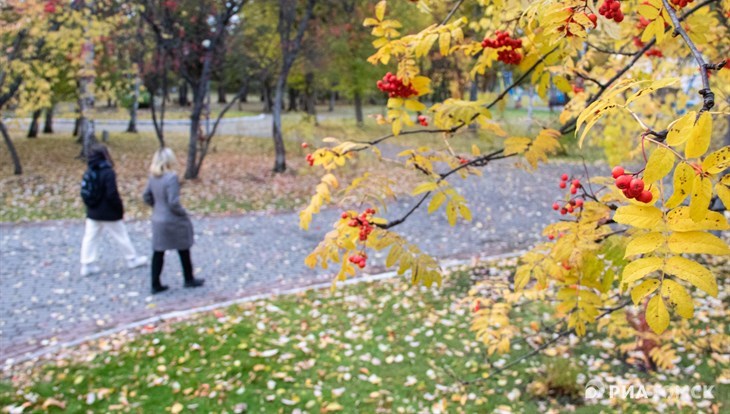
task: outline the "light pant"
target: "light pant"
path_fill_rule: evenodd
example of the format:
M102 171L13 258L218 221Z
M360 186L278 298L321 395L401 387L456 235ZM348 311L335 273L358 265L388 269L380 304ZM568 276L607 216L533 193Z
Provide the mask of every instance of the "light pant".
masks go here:
M81 264L86 265L91 264L97 261L99 256L99 251L100 237L103 232L108 232L111 236L118 244L125 259L129 262L137 257L136 251L132 244L128 234L123 220L113 221L99 221L86 218L85 232L82 243L81 252Z

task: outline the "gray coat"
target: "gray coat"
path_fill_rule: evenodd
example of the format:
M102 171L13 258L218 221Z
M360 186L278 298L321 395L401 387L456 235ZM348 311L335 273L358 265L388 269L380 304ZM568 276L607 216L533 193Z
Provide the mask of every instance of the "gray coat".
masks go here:
M176 173L167 172L158 177L151 176L143 196L145 203L153 207L153 212L151 217L153 234L152 245L154 251L177 250L185 250L190 249L194 242L193 226L187 212L180 203L179 196L179 183Z

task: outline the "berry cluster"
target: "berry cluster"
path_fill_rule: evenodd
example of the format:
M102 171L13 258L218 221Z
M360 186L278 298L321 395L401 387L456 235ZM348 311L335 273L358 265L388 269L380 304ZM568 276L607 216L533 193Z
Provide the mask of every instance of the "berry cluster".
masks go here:
M49 0L44 6L44 12L50 14L56 13L58 5L59 7L60 5L60 0Z
M520 63L522 59L523 55L515 50L522 47L522 39L512 39L509 32L497 30L495 33L496 37L493 39L486 38L481 42L482 47L487 48L499 49L504 47L508 47L498 51L498 60L499 60L507 64L512 64L516 65Z
M309 153L311 154L307 154L306 159L309 165L312 166L313 166L314 162L314 158L313 154Z
M563 205L557 202L553 203L552 210L559 211L561 215L564 215L570 213L572 214L575 210L583 207L584 203L583 199L575 197L571 197L569 201ZM582 186L582 185L579 179L573 179L570 183L570 190L571 195L575 195ZM570 178L567 174L562 174L559 186L562 189L567 189Z
M413 84L406 85L392 73L388 72L383 78L382 80L377 81L377 87L382 91L388 93L390 98L396 97L403 98L407 98L418 94L417 90L411 85Z
M645 52L645 56L650 57L656 57L660 58L663 57L663 53L658 48L654 47L651 48Z
M343 212L341 216L342 219L346 219L350 218L350 221L348 222L348 226L353 227L360 227L359 240L362 241L366 241L373 228L369 220L369 217L376 213L376 209L368 208L362 213L358 216L352 218L347 212Z
M574 195L577 193L578 189L582 187L580 180L576 179L573 179L570 186L570 193ZM562 190L563 189L567 188L567 183L569 179L569 178L568 174L562 174L561 179L559 186Z
M367 255L365 253L361 252L360 254L356 254L349 257L349 262L354 264L358 266L358 267L362 269L366 266Z
M618 0L605 0L599 8L599 14L603 15L606 19L613 19L617 23L621 23L624 19L624 15L621 10L621 6Z
M670 0L671 3L676 6L680 8L684 8L685 7L689 4L693 2L695 0Z
M426 117L422 115L419 115L417 118L418 123L422 126L426 127L429 125Z
M617 166L612 169L612 175L615 180L615 185L622 190L625 196L630 199L635 199L640 202L645 203L651 202L653 198L653 194L647 189L645 189L645 185L642 179L634 177L634 175L625 173L624 167Z
M576 94L581 93L585 91L584 87L582 87L577 85L573 85L572 88L574 93Z

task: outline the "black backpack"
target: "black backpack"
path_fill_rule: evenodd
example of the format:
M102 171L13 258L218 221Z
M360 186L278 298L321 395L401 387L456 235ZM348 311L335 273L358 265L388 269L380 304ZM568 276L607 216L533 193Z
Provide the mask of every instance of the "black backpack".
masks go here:
M101 186L100 171L89 168L84 174L82 179L80 192L83 202L89 207L94 207L101 203L103 196L103 192Z

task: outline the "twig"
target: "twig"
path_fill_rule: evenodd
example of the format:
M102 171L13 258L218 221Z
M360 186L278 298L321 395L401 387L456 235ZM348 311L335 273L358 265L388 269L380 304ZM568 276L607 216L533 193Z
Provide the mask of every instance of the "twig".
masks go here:
M440 24L442 26L446 25L451 18L452 18L455 13L460 7L464 1L465 0L459 0Z
M477 378L470 380L460 381L461 385L472 385L481 382L498 374L512 367L529 358L538 354L563 338L575 332L575 327L568 330L565 330L549 341L527 353L511 361L505 365L489 373L489 376ZM604 317L629 305L632 301L628 300L620 305L608 309L600 315L596 317L596 321Z
M628 56L632 56L636 53L634 52L627 52L611 50L599 47L592 44L586 41L586 45L591 48L592 48L597 51L605 54L620 55Z
M673 36L680 35L686 43L698 64L703 86L699 93L703 98L703 106L700 113L711 109L714 105L714 94L710 88L708 70L716 68L716 65L708 65L704 60L703 56L682 26L679 18L677 17L676 12L668 0L663 0L664 7L668 13L675 27L673 32Z

